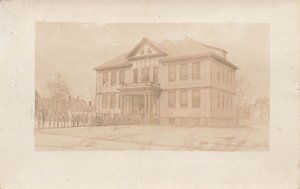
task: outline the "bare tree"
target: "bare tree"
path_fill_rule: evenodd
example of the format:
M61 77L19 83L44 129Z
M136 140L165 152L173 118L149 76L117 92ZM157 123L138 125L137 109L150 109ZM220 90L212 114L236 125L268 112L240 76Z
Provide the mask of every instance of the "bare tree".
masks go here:
M54 113L62 113L67 111L67 100L70 94L70 89L67 84L65 80L61 74L57 74L49 80L48 79L47 85L47 89L49 93L50 97L50 110Z
M254 107L251 103L249 97L249 92L251 89L251 84L249 81L242 77L238 77L236 84L237 84L236 91L237 104L239 113L239 116L245 118L251 118L253 109Z

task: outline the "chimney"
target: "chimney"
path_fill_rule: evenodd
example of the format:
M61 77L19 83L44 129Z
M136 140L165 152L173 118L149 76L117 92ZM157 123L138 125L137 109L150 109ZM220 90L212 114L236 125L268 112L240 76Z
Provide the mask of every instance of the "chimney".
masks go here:
M79 101L79 96L77 96L77 101Z
M89 101L89 106L91 106L91 101Z

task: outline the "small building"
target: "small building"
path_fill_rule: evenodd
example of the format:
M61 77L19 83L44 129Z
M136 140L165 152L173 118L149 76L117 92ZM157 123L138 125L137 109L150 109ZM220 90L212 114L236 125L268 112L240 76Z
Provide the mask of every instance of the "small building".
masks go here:
M158 43L144 37L135 47L128 52L102 64L95 68L96 72L96 113L119 113L128 116L138 116L146 123L159 123L163 125L198 126L233 126L235 123L235 116L236 112L235 105L235 93L236 89L235 74L237 67L226 59L227 52L221 49L202 44L190 38L174 41L164 40Z

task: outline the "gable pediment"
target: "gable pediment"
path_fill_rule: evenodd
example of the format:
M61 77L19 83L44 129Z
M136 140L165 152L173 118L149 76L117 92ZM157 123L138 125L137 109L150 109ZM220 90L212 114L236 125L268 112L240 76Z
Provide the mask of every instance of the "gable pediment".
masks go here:
M157 56L164 56L165 54L164 52L157 47L151 42L145 38L144 39L140 41L132 51L128 54L127 58L130 59L134 59L145 58Z

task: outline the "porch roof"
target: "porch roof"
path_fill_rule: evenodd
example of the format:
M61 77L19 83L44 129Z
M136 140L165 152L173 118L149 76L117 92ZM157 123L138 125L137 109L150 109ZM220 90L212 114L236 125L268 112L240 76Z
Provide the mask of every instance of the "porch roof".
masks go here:
M134 83L126 84L122 85L119 89L122 93L133 94L131 95L142 94L140 95L151 93L160 93L161 89L159 84L157 83L149 82L145 82L147 83Z

